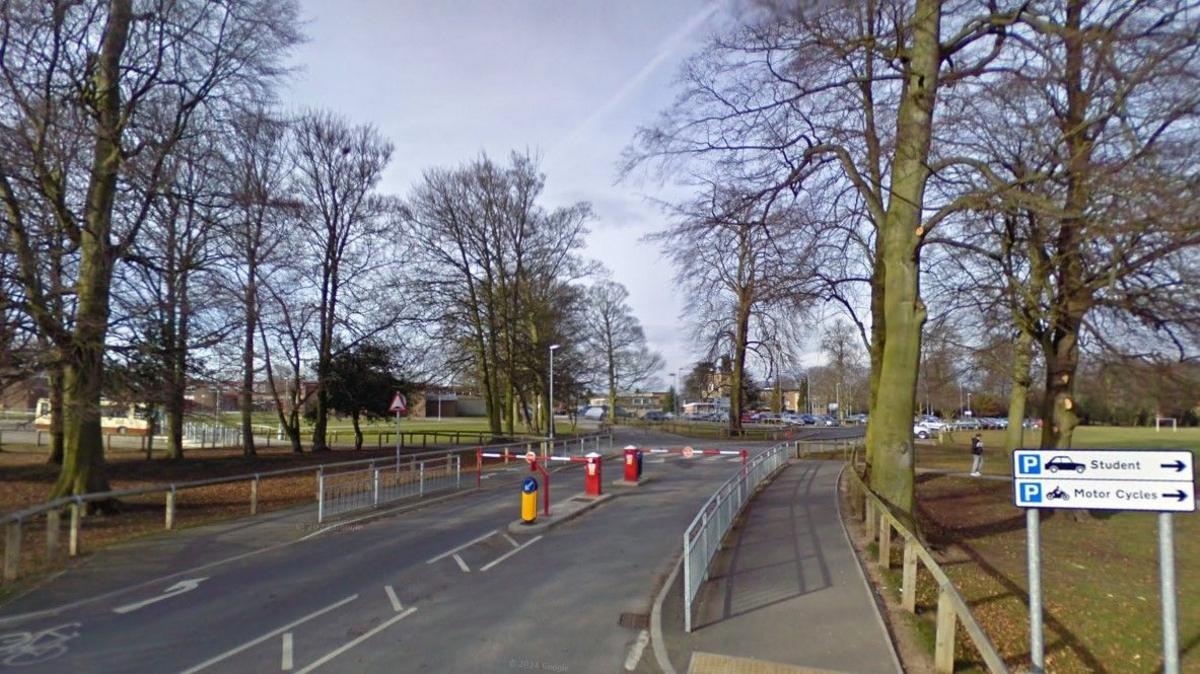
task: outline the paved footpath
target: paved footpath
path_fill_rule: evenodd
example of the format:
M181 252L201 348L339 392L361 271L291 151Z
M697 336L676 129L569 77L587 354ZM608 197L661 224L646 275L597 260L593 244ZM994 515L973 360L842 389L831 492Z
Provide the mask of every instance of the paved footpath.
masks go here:
M701 590L693 633L682 632L682 581L678 578L663 602L662 624L669 660L678 672L798 672L831 671L861 674L897 674L900 670L893 647L841 523L837 503L837 481L841 462L798 461L785 468L748 506L742 520L716 559L708 581ZM792 666L776 669L760 661Z

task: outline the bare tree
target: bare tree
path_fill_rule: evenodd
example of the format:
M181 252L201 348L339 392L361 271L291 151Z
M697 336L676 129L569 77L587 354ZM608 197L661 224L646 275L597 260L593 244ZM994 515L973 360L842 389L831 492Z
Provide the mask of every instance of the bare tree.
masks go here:
M56 345L64 364L64 462L53 495L106 490L99 408L113 269L135 241L163 184L168 161L201 109L263 96L281 73L282 52L297 41L297 5L290 0L258 0L252 4L165 0L141 3L135 13L133 0L72 3L2 3L0 21L0 95L5 152L0 155L0 194L9 241L16 255L29 310L45 338ZM79 261L74 280L75 321L69 326L57 321L41 277L35 230L44 211L79 249Z
M585 302L585 318L588 337L585 346L599 362L603 380L607 385L609 421L616 423L616 400L620 387L633 387L645 381L663 367L663 360L659 354L651 352L648 348L643 330L627 301L629 292L622 284L609 280L600 280L589 288Z

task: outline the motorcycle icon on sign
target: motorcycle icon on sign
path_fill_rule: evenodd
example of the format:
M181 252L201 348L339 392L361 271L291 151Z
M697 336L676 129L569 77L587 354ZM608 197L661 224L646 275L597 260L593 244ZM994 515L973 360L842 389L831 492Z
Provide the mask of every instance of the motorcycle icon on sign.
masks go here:
M1056 487L1055 489L1047 493L1046 496L1047 500L1069 500L1069 495L1059 487Z

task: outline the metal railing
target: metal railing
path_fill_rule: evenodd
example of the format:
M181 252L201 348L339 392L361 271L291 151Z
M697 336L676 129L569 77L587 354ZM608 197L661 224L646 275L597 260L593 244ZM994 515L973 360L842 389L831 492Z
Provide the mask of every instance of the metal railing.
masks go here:
M419 460L401 461L386 467L370 466L366 469L332 473L321 472L318 476L318 525L331 517L375 507L407 498L423 498L426 494L461 489L461 453Z
M955 633L957 624L961 623L988 670L994 674L1008 674L1008 668L991 640L979 624L965 600L930 552L911 530L894 516L888 507L863 481L856 468L857 461L852 458L847 467L849 490L855 513L860 517L870 538L878 541L878 564L884 571L891 568L892 531L898 533L903 544L901 598L902 608L912 614L916 614L916 595L919 567L923 565L938 587L934 657L935 671L939 674L951 674L954 670Z
M187 490L216 485L239 483L247 483L248 514L257 515L261 484L264 479L303 474L314 475L314 500L320 500L319 490L322 474L350 467L392 464L393 460L376 458L321 464L193 481L154 485L140 488L91 493L63 497L17 511L0 515L5 530L3 567L0 577L5 583L19 578L24 524L40 517L45 519L45 542L48 559L59 553L64 511L69 518L67 554L72 557L81 553L83 522L86 504L151 494L162 494L164 499L164 529L175 529L176 502L178 494ZM558 452L570 453L575 447L582 453L586 446L599 446L600 438L607 438L611 449L612 437L610 433L494 445L490 447L523 451L537 446L543 454ZM398 455L393 465L424 461L476 452L473 446L416 454ZM401 490L401 485L393 485L394 489Z
M691 632L693 605L702 585L707 578L710 565L734 521L756 490L786 464L795 444L783 443L753 457L732 477L720 486L699 511L683 535L684 607L685 631Z

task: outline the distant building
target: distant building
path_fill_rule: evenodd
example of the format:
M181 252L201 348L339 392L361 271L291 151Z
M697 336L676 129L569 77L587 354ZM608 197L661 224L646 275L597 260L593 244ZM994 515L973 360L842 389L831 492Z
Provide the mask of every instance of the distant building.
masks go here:
M619 393L616 397L616 406L635 416L641 417L648 411L662 411L664 401L669 392L662 392L631 392ZM597 396L589 399L589 404L593 406L608 406L608 396Z

